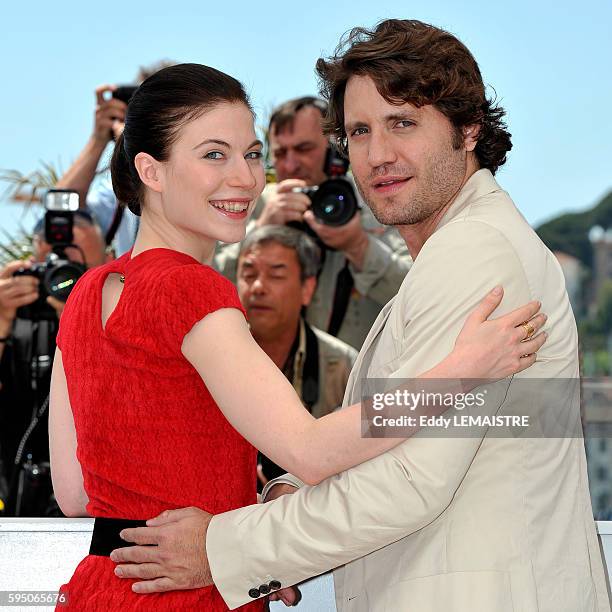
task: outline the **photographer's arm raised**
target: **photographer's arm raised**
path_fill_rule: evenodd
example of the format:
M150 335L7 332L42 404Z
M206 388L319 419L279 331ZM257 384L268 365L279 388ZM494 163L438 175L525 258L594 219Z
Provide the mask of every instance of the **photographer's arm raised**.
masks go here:
M272 460L308 484L315 484L331 476L378 455L400 443L402 438L363 438L361 430L361 404L355 404L317 420L305 410L291 385L253 339L242 314L237 309L222 309L205 316L185 337L182 347L183 354L197 370L222 411L236 430ZM537 314L540 306L535 302L494 321L486 320L502 300L500 295L488 294L467 319L454 350L436 366L422 374L420 378L442 379L501 378L526 368L535 361L535 354L523 359L521 355L537 352L545 337L538 337L527 343L520 343L525 331L514 327ZM533 326L539 329L545 320L542 314L533 319Z
M79 208L85 208L86 204L86 197L96 173L97 168L101 157L106 147L106 143L101 142L92 137L88 141L73 164L60 179L55 186L57 189L70 189L78 192L79 196Z
M85 208L87 194L94 178L101 157L111 139L111 133L115 131L118 123L122 125L125 119L127 105L120 100L113 98L106 100L104 96L105 92L114 90L114 86L108 85L102 85L95 89L96 105L93 130L89 139L73 164L56 184L56 188L71 189L79 192L79 202L80 208Z

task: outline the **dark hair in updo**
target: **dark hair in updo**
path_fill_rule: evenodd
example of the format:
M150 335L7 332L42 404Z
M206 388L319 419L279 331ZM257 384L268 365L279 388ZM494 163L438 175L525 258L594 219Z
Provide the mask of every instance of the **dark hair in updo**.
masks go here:
M134 162L135 155L143 151L159 161L168 161L171 146L176 139L180 128L188 122L197 118L217 104L225 102L242 102L252 111L248 97L241 83L232 77L213 68L198 64L180 64L161 69L145 80L135 92L128 105L124 131L116 142L111 162L111 173L113 189L118 201L129 208L135 215L140 215L143 202L144 187L137 172Z

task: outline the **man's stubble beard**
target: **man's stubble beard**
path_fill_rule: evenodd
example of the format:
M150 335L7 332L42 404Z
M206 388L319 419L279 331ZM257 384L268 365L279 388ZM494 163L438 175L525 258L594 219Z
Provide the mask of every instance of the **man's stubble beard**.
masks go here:
M417 181L417 185L412 195L404 194L393 195L376 200L366 192L356 175L354 175L355 183L362 198L366 203L379 223L390 226L407 225L413 225L423 222L442 208L456 195L460 188L466 173L467 159L465 152L452 148L450 154L431 156L426 166L428 172L410 180ZM391 166L384 174L412 174L406 168ZM369 177L367 181L371 181L373 177Z

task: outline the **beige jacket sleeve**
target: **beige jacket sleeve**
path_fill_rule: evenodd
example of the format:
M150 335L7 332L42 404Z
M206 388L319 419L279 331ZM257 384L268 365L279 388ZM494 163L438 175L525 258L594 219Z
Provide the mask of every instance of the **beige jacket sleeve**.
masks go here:
M289 586L363 556L420 529L436 519L450 504L480 445L482 438L446 439L416 435L389 452L314 486L303 487L294 494L263 505L252 506L215 516L209 527L206 544L214 582L231 609L250 601L249 590L274 580ZM498 316L532 299L521 264L509 243L501 240L498 231L480 222L465 221L446 225L428 241L410 272L394 306L405 319L401 346L395 350L391 377L412 378L433 366L450 352L465 319L474 306L498 283L506 289L504 301L494 316Z
M280 484L286 484L295 487L297 490L305 486L306 486L304 482L292 474L287 473L282 475L267 482L263 488L261 494L261 498L262 502L265 502L270 491L275 485Z

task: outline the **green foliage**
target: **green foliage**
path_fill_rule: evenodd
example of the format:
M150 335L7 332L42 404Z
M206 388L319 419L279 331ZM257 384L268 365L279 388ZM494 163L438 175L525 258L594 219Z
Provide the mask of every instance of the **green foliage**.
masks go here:
M61 176L62 172L59 164L55 165L41 160L39 169L24 175L19 170L0 169L0 182L8 184L2 197L26 207L26 211L31 205L40 205L42 193L48 189L53 188ZM28 258L32 253L32 234L21 227L16 235L11 235L3 229L0 232L0 265L4 265L9 261Z
M595 311L591 317L580 322L579 327L580 336L585 343L587 341L590 349L603 349L606 345L608 336L612 334L612 280L606 281L601 289Z
M61 177L62 172L60 167L47 162L40 161L41 168L25 175L18 170L0 169L0 182L7 183L7 189L3 195L8 199L18 202L23 202L28 206L40 202L42 192L54 187Z
M11 261L19 259L26 259L32 255L33 248L32 246L33 236L22 227L18 234L14 236L10 234L4 229L0 229L0 267Z
M612 280L607 280L603 285L600 291L595 318L595 323L600 332L606 335L612 334Z
M606 376L610 375L611 371L611 367L610 356L607 351L602 350L598 351L594 354L594 360L595 376Z
M574 256L587 266L592 268L593 258L593 251L588 236L589 230L597 224L605 229L612 227L612 192L610 192L592 209L579 213L567 213L549 221L536 228L538 235L551 250L559 250Z
M584 352L584 364L583 373L588 376L603 376L612 374L612 356L609 351L612 344L612 280L608 280L602 287L595 312L590 318L579 322L578 327L581 347Z

